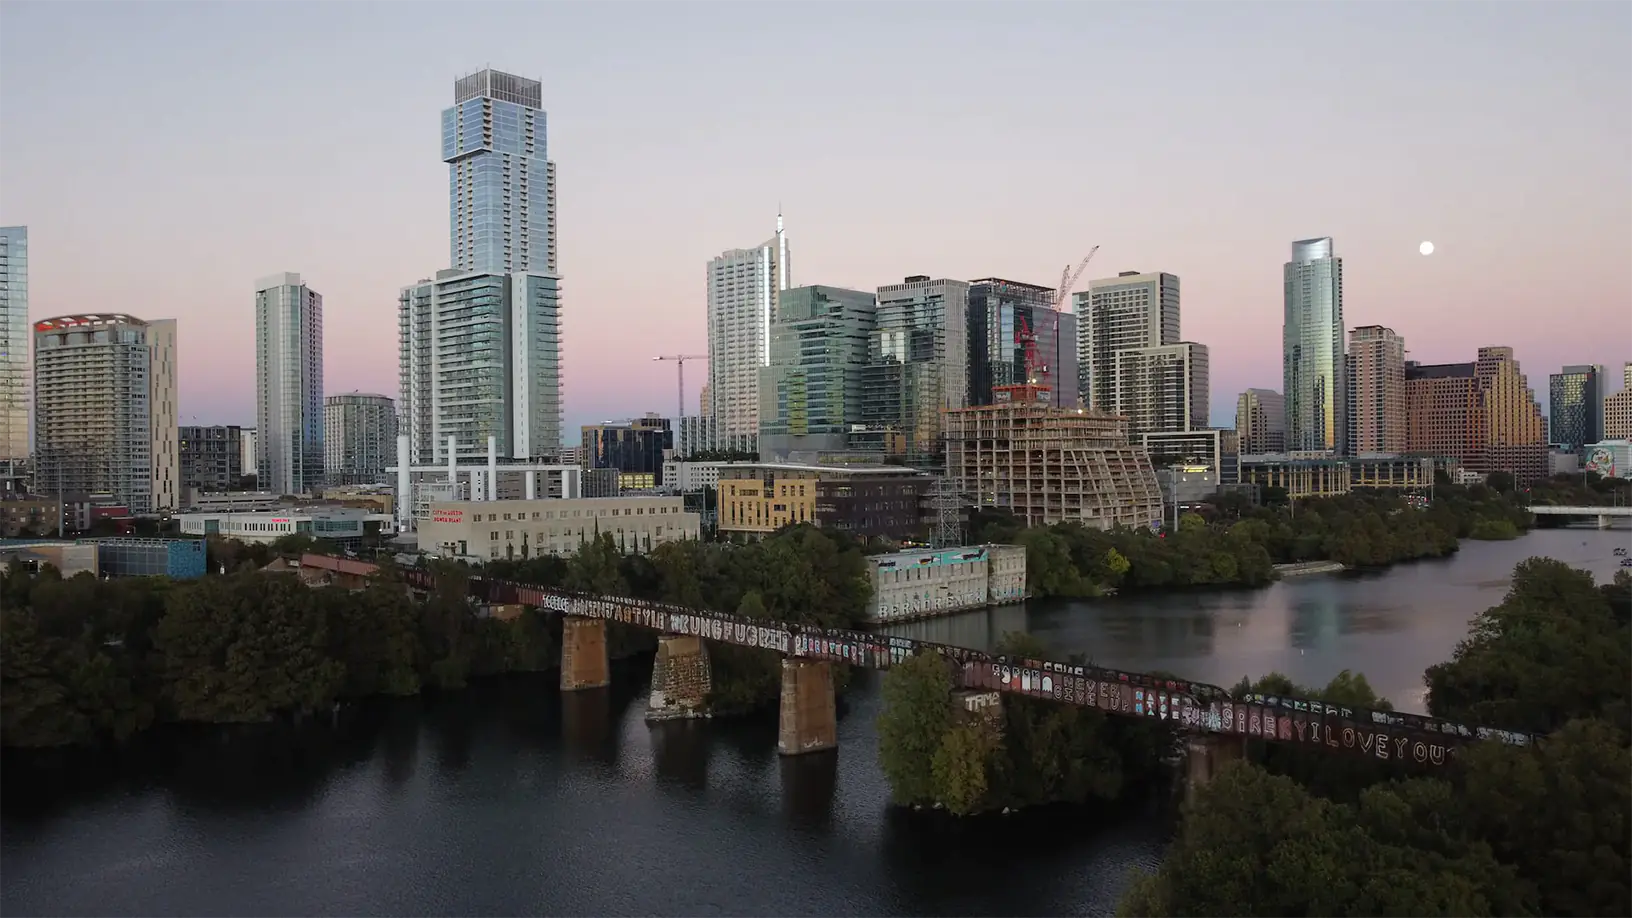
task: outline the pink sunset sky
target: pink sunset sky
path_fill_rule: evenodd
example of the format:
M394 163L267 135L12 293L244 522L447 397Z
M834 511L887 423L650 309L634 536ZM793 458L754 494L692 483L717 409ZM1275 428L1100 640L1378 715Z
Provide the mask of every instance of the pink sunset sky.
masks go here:
M1293 239L1330 234L1345 261L1347 325L1391 325L1422 362L1471 360L1478 345L1512 344L1539 397L1559 365L1632 360L1632 6L1624 3L774 3L8 3L0 7L0 223L30 227L32 317L101 310L179 319L182 423L254 423L253 281L272 272L297 271L325 297L327 391L397 392L397 289L448 265L448 172L439 158L439 118L458 75L488 66L543 80L551 157L558 164L568 443L582 422L676 409L674 366L650 361L653 354L706 353L704 266L718 252L769 238L780 202L794 251L794 281L871 289L909 274L1056 283L1063 265L1102 245L1088 278L1129 270L1176 272L1183 279L1183 337L1212 347L1213 421L1229 425L1242 387L1280 388L1281 268ZM688 414L704 373L688 366Z

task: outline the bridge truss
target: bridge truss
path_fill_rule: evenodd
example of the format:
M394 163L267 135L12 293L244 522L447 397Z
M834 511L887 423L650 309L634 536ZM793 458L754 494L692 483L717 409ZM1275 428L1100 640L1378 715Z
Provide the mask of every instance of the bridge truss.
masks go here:
M1008 657L971 649L872 633L752 620L733 615L632 598L591 596L504 580L469 578L471 593L485 602L527 605L568 616L602 620L779 653L785 656L886 670L923 651L939 654L953 666L957 684L964 689L997 692L1092 708L1108 713L1169 723L1180 730L1316 747L1325 752L1436 766L1445 764L1461 746L1482 740L1527 747L1540 737L1526 733L1458 723L1422 715L1336 706L1308 698L1251 694L1236 698L1220 686L1072 663ZM353 576L372 574L378 566L353 559L307 554L301 565ZM405 570L406 582L419 589L432 590L435 581L426 570Z

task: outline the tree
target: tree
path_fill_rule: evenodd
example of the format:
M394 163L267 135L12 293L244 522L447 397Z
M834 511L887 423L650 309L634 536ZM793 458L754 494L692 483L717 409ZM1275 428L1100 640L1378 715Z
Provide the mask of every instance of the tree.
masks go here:
M949 665L945 659L934 653L922 653L909 658L887 672L882 683L883 709L877 721L881 767L890 786L892 799L899 804L932 804L938 801L940 786L936 779L934 762L952 722L950 695L952 685ZM943 755L943 770L952 766Z
M173 592L167 597L165 613L154 632L155 648L161 656L165 698L180 719L213 723L263 722L280 713L306 714L327 706L339 694L345 679L345 666L328 656L328 621L313 592L292 578L269 578L246 572L224 578L205 578L191 590Z

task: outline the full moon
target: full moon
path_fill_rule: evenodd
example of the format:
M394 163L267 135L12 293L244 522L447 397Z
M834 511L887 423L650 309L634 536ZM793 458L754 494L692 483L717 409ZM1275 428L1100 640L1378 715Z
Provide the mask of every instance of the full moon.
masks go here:
M1419 249L1420 254L1426 256L1430 255L1434 252L1435 248L1433 243L1429 241L1425 241L1420 244Z

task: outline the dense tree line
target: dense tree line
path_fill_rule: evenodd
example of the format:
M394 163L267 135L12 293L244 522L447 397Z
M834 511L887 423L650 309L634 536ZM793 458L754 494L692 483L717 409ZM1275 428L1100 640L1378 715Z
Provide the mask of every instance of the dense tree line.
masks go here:
M888 671L882 684L883 709L877 721L881 764L896 804L944 807L956 815L1050 803L1119 799L1129 785L1160 772L1162 759L1174 751L1175 733L1166 723L1109 715L1099 710L1013 695L1003 696L1001 713L994 723L953 708L951 669L939 654L923 653ZM1046 658L1045 650L1033 637L1010 634L1001 641L999 653L1028 658Z
M1532 559L1518 565L1508 596L1477 619L1451 659L1427 670L1429 712L1439 716L1549 734L1530 748L1479 742L1447 768L1415 774L1366 760L1345 761L1281 744L1249 744L1247 761L1230 766L1187 803L1178 836L1159 872L1138 878L1120 908L1126 915L1632 915L1632 630L1632 580L1622 571L1611 584L1596 587L1590 575L1549 559ZM1334 701L1370 706L1380 705L1362 679L1345 673L1322 693ZM1270 676L1257 685L1266 694L1291 689L1284 677Z
M560 620L531 608L510 619L482 616L468 598L468 568L446 562L433 565L439 588L416 600L388 561L362 590L305 587L292 575L262 573L269 547L213 542L212 566L229 572L180 583L152 577L102 581L87 573L65 580L49 566L37 575L15 566L0 583L0 745L43 747L118 741L160 722L255 723L327 713L337 701L380 695L413 695L423 688L458 689L477 676L549 670L559 666ZM870 589L861 552L843 539L806 526L784 531L751 546L666 543L648 556L623 555L604 534L572 556L496 564L484 575L505 576L570 590L645 597L691 606L821 626L851 626L863 616ZM765 705L776 699L781 671L774 653L714 645L715 700L727 712ZM611 623L608 650L615 659L655 647L654 632Z
M1255 507L1237 497L1225 497L1199 513L1181 515L1178 527L1098 530L1070 523L1029 528L1004 511L977 510L970 523L974 542L1013 542L1027 546L1028 579L1034 596L1095 597L1111 590L1147 590L1215 586L1261 587L1274 579L1274 564L1328 560L1355 567L1375 567L1413 559L1444 556L1456 551L1459 539L1471 537L1504 538L1531 525L1531 514L1503 495L1482 485L1466 488L1444 485L1426 507L1396 493L1361 493Z

